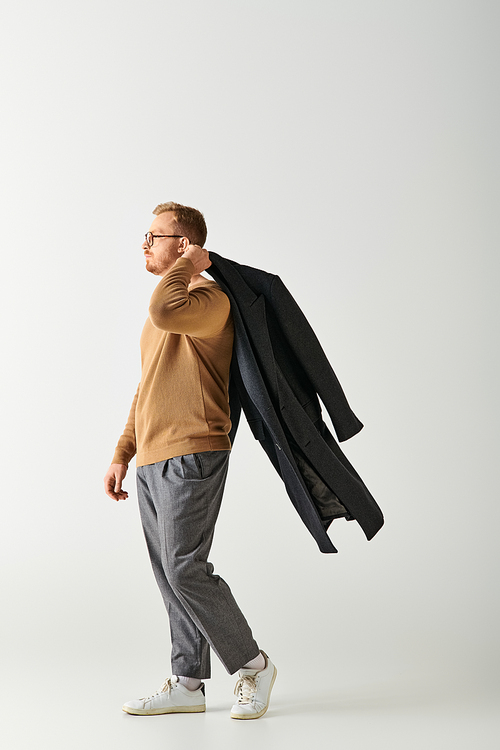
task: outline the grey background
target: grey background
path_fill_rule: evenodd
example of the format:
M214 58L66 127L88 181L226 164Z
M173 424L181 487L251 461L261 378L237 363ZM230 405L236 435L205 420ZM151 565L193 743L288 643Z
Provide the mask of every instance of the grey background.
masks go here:
M492 748L498 741L498 500L497 481L499 105L498 2L235 1L28 3L5 2L1 27L2 133L2 405L2 746L8 748L163 748L173 741L215 747L330 742L338 748ZM342 446L385 511L386 527L368 544L356 524L335 523L330 533L341 554L322 555L300 521L262 450L242 425L236 442L212 559L235 593L260 643L278 665L279 674L269 715L259 722L230 722L233 680L215 663L206 715L134 719L119 711L124 700L153 692L169 673L168 623L151 573L136 507L133 470L126 479L130 500L116 505L103 494L102 483L139 379L138 339L156 280L145 272L140 245L157 203L170 199L201 208L209 225L208 250L280 274L314 327L365 430Z

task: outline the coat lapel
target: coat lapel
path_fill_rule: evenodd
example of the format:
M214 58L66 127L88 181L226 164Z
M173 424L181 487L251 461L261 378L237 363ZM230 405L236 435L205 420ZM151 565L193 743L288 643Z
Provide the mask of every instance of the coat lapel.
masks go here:
M236 267L220 256L214 253L210 253L210 257L215 261L209 271L229 297L233 307L233 316L235 307L239 310L242 324L245 328L249 340L272 399L277 405L279 402L279 394L275 364L275 360L266 317L266 300L263 294L256 294L241 276Z
M268 386L271 397L275 402L276 405L279 401L279 396L275 360L266 317L266 304L264 295L258 295L243 315L243 320L246 321L246 329L254 351L255 355Z

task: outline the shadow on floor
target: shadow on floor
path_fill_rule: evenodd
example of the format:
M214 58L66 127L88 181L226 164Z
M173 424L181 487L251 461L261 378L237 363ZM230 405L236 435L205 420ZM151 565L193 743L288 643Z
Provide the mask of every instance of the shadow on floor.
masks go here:
M468 698L459 692L450 692L449 686L417 684L412 685L390 684L380 684L342 690L337 688L329 692L320 689L315 693L313 689L305 699L294 695L287 698L282 694L275 695L271 701L270 711L276 715L290 715L320 713L340 714L350 712L381 711L406 710L429 708L461 703Z

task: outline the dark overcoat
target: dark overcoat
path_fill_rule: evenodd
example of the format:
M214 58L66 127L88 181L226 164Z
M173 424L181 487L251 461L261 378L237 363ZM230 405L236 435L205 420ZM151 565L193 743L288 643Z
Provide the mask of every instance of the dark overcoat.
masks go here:
M242 408L255 437L260 442L283 481L291 501L322 552L337 552L326 531L333 519L341 517L357 521L368 539L372 538L383 524L382 512L359 475L343 453L322 418L319 396L330 416L338 441L345 441L364 427L350 407L340 384L314 332L297 304L278 276L222 257L210 251L210 273L230 299L235 328L235 335L229 392L232 428L229 438L234 439Z

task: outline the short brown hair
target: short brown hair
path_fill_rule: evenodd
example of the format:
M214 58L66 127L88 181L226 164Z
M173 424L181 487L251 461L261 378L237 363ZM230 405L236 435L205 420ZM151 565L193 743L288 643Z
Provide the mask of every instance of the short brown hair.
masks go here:
M188 238L191 244L196 244L203 247L205 243L207 235L207 227L202 213L194 208L186 206L171 201L169 202L160 204L153 210L153 214L158 215L165 212L172 212L174 216L174 221L176 229L179 233Z

